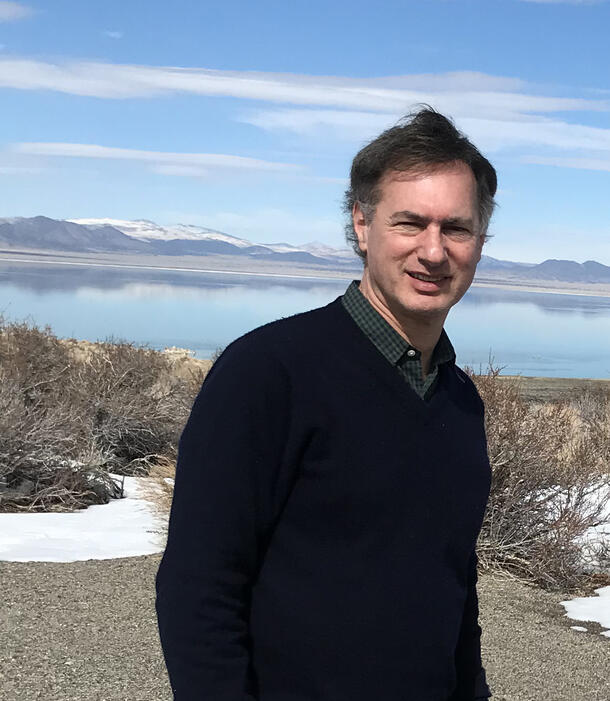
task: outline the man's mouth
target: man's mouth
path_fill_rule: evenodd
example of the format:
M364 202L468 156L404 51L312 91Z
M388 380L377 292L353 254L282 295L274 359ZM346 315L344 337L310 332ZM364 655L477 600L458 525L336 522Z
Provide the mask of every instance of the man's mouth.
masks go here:
M433 276L422 273L412 272L408 272L409 275L414 278L424 282L439 282L448 278L450 276L443 275L439 275Z

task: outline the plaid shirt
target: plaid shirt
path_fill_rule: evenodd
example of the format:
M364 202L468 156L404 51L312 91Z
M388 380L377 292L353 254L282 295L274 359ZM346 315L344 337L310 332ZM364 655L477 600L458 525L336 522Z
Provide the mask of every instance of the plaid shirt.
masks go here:
M360 291L358 281L352 281L342 298L343 305L359 327L389 362L393 365L412 388L422 399L429 400L433 394L436 387L438 376L438 366L443 363L455 361L455 351L444 329L433 351L428 374L423 378L421 352L409 344L373 307Z

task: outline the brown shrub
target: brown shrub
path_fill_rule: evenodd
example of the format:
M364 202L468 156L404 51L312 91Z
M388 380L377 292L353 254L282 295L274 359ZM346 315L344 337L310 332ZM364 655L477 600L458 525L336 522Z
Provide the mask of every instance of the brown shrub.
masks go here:
M610 395L580 396L568 401L556 401L543 404L528 403L523 400L518 382L499 381L499 371L492 368L484 375L472 375L486 406L486 426L492 477L491 493L479 542L479 556L482 566L507 572L550 588L575 587L584 576L580 538L587 529L600 523L605 505L603 501L593 498L602 486L610 484L608 417Z
M58 340L48 328L43 329L24 323L6 323L0 319L0 510L17 509L47 510L51 508L72 508L106 501L117 492L114 483L108 476L109 471L121 474L146 474L155 463L175 460L178 438L208 364L186 359L125 343L82 343ZM173 372L180 361L180 373Z

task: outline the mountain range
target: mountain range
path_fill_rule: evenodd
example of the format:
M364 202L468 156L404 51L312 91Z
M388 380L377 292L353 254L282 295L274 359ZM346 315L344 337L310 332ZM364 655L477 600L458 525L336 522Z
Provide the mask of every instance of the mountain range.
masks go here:
M57 220L42 216L28 218L0 218L0 247L7 251L41 250L56 252L180 256L237 256L243 259L271 261L281 266L287 264L344 271L361 269L361 263L351 250L333 248L317 242L295 246L285 243L261 244L208 228L190 225L161 226L147 220L85 219ZM529 264L501 260L483 255L477 270L477 278L528 281L551 281L573 283L610 283L610 267L595 261L587 261L581 264L573 261L549 259L539 264Z
M275 244L258 244L215 230L189 225L178 225L171 227L162 227L146 220L129 221L106 219L58 220L42 216L30 218L0 219L0 246L15 249L40 249L55 251L86 253L127 253L147 255L184 256L207 256L212 255L237 256L283 263L297 263L328 267L354 267L358 264L353 254L347 250L335 249L315 243L298 247L283 243Z

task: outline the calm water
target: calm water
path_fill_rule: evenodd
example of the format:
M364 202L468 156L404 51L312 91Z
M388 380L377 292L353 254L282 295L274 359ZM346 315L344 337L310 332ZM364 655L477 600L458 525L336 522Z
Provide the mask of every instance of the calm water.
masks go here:
M330 281L272 278L237 275L155 271L69 266L12 264L0 264L0 312L7 318L17 320L27 319L41 325L49 324L59 336L98 340L111 338L144 343L156 348L176 345L193 349L199 357L207 357L245 332L271 320L326 304L343 293L349 281ZM610 298L530 293L480 288L473 288L450 314L446 326L462 365L486 366L490 357L509 374L567 377L610 377Z

